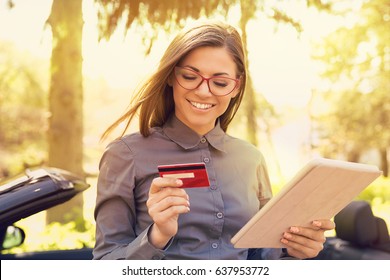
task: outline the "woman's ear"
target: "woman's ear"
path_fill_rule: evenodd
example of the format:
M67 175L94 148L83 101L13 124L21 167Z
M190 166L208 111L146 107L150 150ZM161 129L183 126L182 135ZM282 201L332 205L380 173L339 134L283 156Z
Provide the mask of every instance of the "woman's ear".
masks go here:
M234 89L232 93L231 98L235 98L239 93L241 88L241 76L240 79L239 79L235 89Z
M231 96L231 98L235 98L238 94L240 92L240 88L238 86L233 92Z

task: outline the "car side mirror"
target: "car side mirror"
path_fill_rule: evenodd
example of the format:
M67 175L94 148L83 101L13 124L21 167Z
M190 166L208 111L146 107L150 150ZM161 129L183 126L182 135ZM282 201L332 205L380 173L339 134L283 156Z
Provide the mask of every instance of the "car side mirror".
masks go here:
M1 245L1 249L10 249L14 247L16 247L24 243L25 237L25 232L20 228L13 225L7 227L3 241L3 244Z

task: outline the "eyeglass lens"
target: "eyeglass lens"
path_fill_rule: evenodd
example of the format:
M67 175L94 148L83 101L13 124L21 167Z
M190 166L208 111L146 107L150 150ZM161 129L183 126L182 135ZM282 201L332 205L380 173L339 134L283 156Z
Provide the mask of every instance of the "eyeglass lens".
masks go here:
M204 78L198 73L189 69L177 67L175 69L175 76L179 84L184 88L189 90L193 90L199 87L205 79L207 81L210 92L215 95L226 95L232 92L236 86L237 81L233 79L225 77L219 76L215 76L208 78Z

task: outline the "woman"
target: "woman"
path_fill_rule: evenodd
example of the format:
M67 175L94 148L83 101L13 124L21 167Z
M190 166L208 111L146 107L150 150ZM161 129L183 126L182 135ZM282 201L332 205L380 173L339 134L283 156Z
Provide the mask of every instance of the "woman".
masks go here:
M217 22L200 24L180 33L171 43L164 54L156 71L139 91L129 110L105 132L104 137L123 121L127 121L127 127L135 115L139 113L140 133L125 135L109 144L101 160L95 216L96 222L96 245L93 253L95 259L248 259L248 249L235 249L229 239L273 196L263 156L254 146L242 140L229 136L226 131L240 105L244 92L247 74L244 52L240 36L232 26ZM324 231L335 228L331 220L314 221L311 228L291 227L289 232L281 233L281 241L287 249L285 253L296 258L312 258L323 248ZM200 188L181 188L183 180L158 176L157 166L164 164L205 162L210 185ZM282 258L281 249L269 250L259 250L255 257L268 258Z

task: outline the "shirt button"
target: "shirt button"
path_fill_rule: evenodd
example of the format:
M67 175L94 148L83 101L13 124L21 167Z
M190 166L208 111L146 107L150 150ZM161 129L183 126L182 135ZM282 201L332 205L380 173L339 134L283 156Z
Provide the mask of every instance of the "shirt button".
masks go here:
M213 247L211 248L217 249L218 247L218 243L214 242L214 244L213 242L211 246Z
M206 139L204 137L199 141L202 143L206 143Z
M209 187L213 190L216 190L217 188L217 186L216 185L212 185Z
M152 259L155 260L160 260L160 257L156 255L157 256L153 256Z
M210 159L206 157L206 158L203 159L204 162L207 163L211 160Z
M219 212L218 211L217 215L216 215L218 219L222 219L223 217L223 213Z

